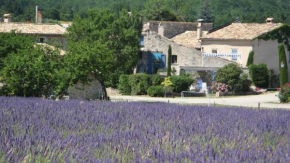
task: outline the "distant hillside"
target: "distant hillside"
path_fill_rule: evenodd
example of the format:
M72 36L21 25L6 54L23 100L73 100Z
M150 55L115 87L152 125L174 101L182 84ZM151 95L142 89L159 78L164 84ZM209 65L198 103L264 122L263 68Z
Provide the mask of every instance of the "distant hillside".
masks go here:
M84 15L87 9L95 8L102 9L107 8L116 13L123 9L127 9L129 11L134 10L141 14L147 20L162 20L185 21L195 21L199 18L214 20L215 26L221 25L239 17L242 22L256 22L263 23L267 17L274 17L277 22L288 23L290 24L290 0L0 0L0 14L8 13L12 13L14 21L25 21L29 18L34 19L35 6L38 5L43 12L46 21L57 20L61 20L68 21L72 20L74 15L77 14Z

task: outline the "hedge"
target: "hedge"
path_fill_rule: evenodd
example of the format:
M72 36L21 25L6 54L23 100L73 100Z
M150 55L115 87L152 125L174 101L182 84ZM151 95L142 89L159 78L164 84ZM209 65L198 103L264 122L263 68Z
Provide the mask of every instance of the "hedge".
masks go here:
M252 81L256 87L267 88L269 85L269 71L266 64L253 64L249 66L250 72L250 74Z
M130 95L131 93L131 86L130 86L128 81L129 79L129 75L126 75L122 74L121 76L120 74L118 88L119 92L123 95Z
M130 75L129 78L129 83L131 87L131 94L134 95L145 95L147 94L147 90L151 85L151 79L150 75L146 74L133 74L135 75Z
M183 76L171 76L170 79L173 84L173 90L174 92L178 92L179 93L183 91L187 91L188 90L190 86L194 81L192 78Z
M164 90L163 86L159 85L155 85L157 86L150 86L147 91L147 94L152 97L163 97L164 95Z

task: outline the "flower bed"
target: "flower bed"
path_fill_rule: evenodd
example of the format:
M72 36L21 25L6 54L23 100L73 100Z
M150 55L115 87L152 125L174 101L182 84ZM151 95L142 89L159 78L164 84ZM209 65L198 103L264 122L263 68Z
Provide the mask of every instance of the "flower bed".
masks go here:
M230 107L220 108L196 106L184 106L172 104L162 103L86 102L74 100L64 101L56 101L31 98L14 98L0 97L0 162L129 162L289 162L290 150L290 112L283 110L256 110Z

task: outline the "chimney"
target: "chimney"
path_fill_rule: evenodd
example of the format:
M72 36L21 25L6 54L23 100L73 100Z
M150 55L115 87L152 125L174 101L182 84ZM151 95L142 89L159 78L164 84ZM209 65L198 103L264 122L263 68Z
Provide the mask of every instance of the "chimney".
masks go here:
M37 18L37 23L40 23L41 25L42 21L42 14L41 10L38 10L37 16L38 20Z
M164 28L162 24L161 25L161 21L158 26L158 35L163 36L164 36Z
M40 9L39 10L38 6L36 6L36 18L35 22L38 23L42 23L42 13Z
M273 24L275 22L274 19L275 18L267 18L266 21L267 24Z
M8 23L11 22L11 15L9 14L5 14L3 15L4 23Z
M198 19L197 22L198 22L197 29L197 39L199 40L202 36L202 25L203 19Z

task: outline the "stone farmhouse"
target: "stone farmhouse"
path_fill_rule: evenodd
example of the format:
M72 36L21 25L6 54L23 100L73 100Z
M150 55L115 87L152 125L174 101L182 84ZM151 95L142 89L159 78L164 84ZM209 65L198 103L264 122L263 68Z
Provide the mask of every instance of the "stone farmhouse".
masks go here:
M192 73L194 77L198 79L196 84L201 87L202 82L206 82L209 86L214 79L215 73L217 70L225 65L233 62L229 60L223 58L203 57L202 55L200 42L198 41L202 35L202 33L206 33L213 28L213 23L203 23L200 21L195 23L191 22L180 22L158 21L151 21L144 24L142 35L140 39L141 45L142 46L140 55L140 59L138 63L136 68L135 73L143 73L154 74L161 70L165 70L166 68L168 56L168 46L171 45L172 49L172 62L171 66L176 72L172 75L179 75L183 71ZM180 36L186 36L188 39L180 39L179 40Z
M282 64L279 61L278 47L279 43L278 39L270 40L272 39L266 40L261 38L261 37L272 31L277 30L284 25L280 23L275 23L273 18L268 18L265 23L246 23L234 22L227 25L221 28L212 30L207 34L202 36L200 40L201 44L201 50L205 56L217 56L239 63L242 67L246 67L247 62L249 54L252 50L254 53L254 64L258 64L262 63L267 64L268 69L273 70L276 75L280 74L279 73L279 66ZM289 49L285 47L287 61L290 62L290 54ZM290 72L290 68L288 66L288 72ZM290 81L290 76L288 80Z

